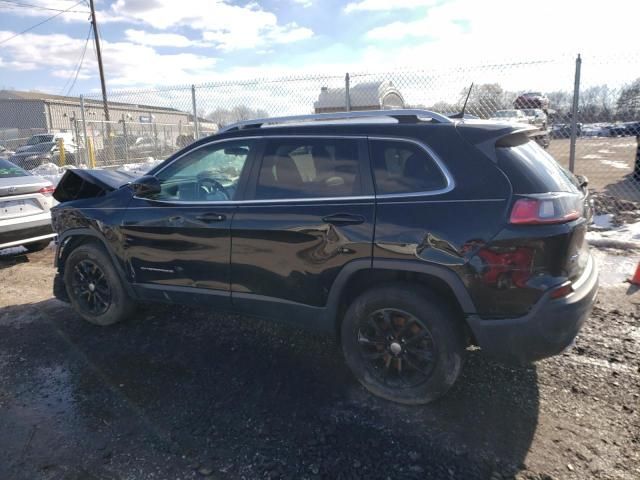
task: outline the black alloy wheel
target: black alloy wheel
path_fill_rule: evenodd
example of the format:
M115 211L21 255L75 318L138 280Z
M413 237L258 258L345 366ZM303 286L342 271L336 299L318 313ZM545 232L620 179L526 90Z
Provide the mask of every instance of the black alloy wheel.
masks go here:
M364 319L358 331L358 341L361 350L361 354L368 364L370 373L385 385L398 388L417 386L427 381L431 375L437 362L437 348L429 330L420 320L413 315L405 311L393 308L384 308L373 312Z
M81 309L93 316L98 316L103 314L108 310L112 300L112 293L105 274L99 266L93 260L85 259L79 262L74 266L71 285L73 294Z

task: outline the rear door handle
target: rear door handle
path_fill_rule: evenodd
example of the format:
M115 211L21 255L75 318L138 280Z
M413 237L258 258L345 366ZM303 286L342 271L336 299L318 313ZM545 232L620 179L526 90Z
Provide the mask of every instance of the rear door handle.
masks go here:
M365 217L361 215L339 213L326 216L322 218L323 222L329 223L335 225L354 225L361 224L365 222Z
M226 219L226 215L213 212L209 212L196 216L196 219L203 222L208 223L220 222L225 220Z

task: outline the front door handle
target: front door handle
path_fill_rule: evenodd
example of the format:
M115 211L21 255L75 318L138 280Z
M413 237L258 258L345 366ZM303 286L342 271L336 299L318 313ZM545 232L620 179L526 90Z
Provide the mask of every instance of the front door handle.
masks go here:
M203 222L207 223L220 222L225 220L226 219L226 215L213 212L209 212L196 216L196 219Z
M365 217L361 215L339 213L326 216L322 218L323 222L329 223L335 225L354 225L361 224L365 222Z

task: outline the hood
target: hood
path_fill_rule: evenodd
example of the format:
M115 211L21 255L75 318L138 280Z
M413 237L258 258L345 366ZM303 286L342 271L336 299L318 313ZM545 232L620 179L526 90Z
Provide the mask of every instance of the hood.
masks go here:
M106 170L96 170L70 169L65 172L58 184L53 195L56 200L61 203L84 198L89 198L102 196L109 192L113 191L131 182L135 177L129 174L123 172Z

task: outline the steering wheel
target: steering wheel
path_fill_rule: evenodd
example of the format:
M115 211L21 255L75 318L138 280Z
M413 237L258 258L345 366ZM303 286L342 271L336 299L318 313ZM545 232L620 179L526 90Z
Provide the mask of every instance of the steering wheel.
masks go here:
M210 177L199 177L198 180L198 191L203 191L207 195L213 194L219 192L223 194L226 200L229 200L230 198L225 188L219 181L214 178Z

